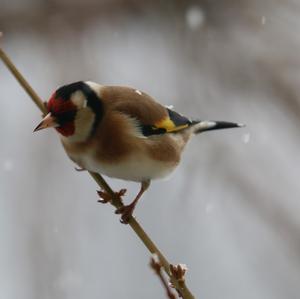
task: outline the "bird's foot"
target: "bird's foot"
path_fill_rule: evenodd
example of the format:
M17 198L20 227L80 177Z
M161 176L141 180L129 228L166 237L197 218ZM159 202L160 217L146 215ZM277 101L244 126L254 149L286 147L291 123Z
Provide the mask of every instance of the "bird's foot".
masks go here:
M131 217L133 213L135 206L135 202L132 202L132 203L128 205L124 205L116 209L115 214L121 214L121 217L120 222L124 224L128 224Z
M87 171L87 169L79 167L75 167L75 170L79 172L83 171Z
M99 190L101 191L97 191L98 195L101 199L98 200L99 203L103 203L104 204L112 201L113 200L113 196L107 192L105 191ZM124 196L127 190L126 189L122 189L119 191L114 193L114 196L119 198L122 203L122 196Z

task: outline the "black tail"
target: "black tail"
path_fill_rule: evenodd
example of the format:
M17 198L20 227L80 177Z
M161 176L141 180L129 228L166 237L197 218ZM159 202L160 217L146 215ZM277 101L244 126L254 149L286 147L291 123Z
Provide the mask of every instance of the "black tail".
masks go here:
M220 121L194 121L195 125L193 126L195 129L194 133L197 134L202 132L207 131L215 130L233 128L242 127L246 126L243 124L230 122Z

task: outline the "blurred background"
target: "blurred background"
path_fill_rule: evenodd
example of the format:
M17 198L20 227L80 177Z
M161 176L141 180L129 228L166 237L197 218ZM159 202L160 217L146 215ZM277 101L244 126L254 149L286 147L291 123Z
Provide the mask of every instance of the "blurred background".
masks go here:
M0 42L24 75L45 101L59 85L79 80L89 80L105 84L128 85L147 92L161 102L190 117L246 122L247 128L206 133L193 139L185 151L182 163L168 180L154 182L136 209L137 218L172 263L188 264L187 284L198 299L298 299L300 291L300 218L299 186L300 64L300 2L295 0L280 1L236 0L171 1L105 0L1 0L0 29L6 34ZM1 92L0 131L0 297L5 299L130 298L134 299L166 298L160 282L148 266L149 254L128 226L121 225L111 206L97 205L96 184L87 174L74 171L74 165L67 159L54 129L33 134L33 129L40 121L40 113L6 68L0 63L0 88ZM108 179L114 189L128 188L127 203L139 189L138 184Z

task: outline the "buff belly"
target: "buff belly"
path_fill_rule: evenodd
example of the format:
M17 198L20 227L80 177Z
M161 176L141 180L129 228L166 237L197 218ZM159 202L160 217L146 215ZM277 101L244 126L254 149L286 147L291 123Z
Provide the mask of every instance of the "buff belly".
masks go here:
M171 173L176 167L178 163L167 162L154 160L149 157L145 155L127 157L126 160L113 163L107 163L95 160L92 155L82 155L80 157L76 156L70 157L72 160L85 169L111 177L125 180L132 181L140 182L146 180L158 179L163 178L171 174Z

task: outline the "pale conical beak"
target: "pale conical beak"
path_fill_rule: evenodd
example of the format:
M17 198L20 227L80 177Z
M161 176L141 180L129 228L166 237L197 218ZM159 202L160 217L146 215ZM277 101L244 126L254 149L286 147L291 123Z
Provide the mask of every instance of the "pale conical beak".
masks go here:
M54 127L60 126L59 125L56 121L56 119L50 114L52 113L48 113L43 119L39 125L34 129L34 132L47 128Z

